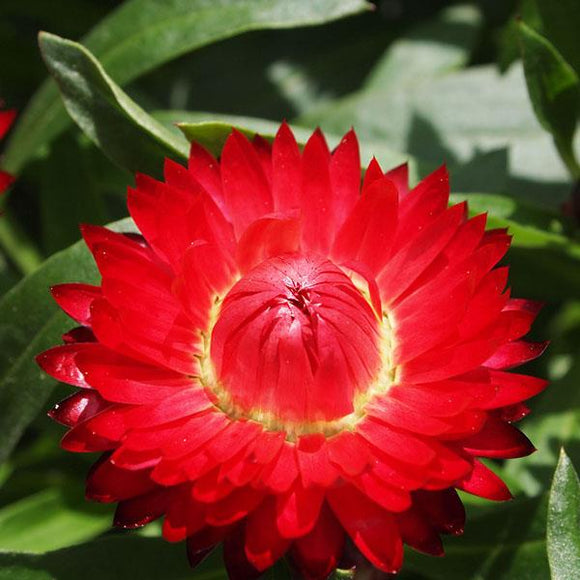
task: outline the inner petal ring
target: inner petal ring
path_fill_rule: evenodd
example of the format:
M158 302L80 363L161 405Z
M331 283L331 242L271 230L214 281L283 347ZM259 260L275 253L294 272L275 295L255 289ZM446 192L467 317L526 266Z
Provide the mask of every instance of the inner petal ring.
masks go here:
M343 270L327 259L315 254L284 254L266 260L235 282L223 299L216 300L202 360L202 383L213 397L216 405L232 418L256 420L267 430L284 431L289 439L305 434L322 433L328 436L353 427L364 415L364 407L371 398L388 390L393 381L391 331L388 316L378 317L365 294Z

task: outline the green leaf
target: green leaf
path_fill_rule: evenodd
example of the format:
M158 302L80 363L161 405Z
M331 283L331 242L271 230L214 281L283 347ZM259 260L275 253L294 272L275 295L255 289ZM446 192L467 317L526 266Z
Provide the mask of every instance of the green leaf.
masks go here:
M541 24L541 28L545 35L554 45L565 59L575 70L578 75L580 75L580 51L578 45L578 27L580 23L580 3L576 0L534 0Z
M572 258L580 261L580 244L556 231L550 231L550 228L561 229L562 227L557 214L545 210L531 203L497 194L451 194L450 199L453 204L467 199L471 215L488 212L488 227L507 227L513 237L512 246L526 248L549 248L556 249Z
M161 173L164 157L179 159L187 156L187 145L184 139L159 124L130 99L110 78L92 54L80 44L46 33L41 33L39 40L41 51L49 70L59 85L66 108L71 116L94 143L115 163L131 171L145 171L157 175Z
M336 101L300 117L295 123L312 127L320 125L325 132L341 134L354 125L361 141L381 142L398 151L406 151L415 158L437 165L448 161L452 170L459 165L469 162L479 155L503 148L508 150L508 180L505 191L556 208L569 196L569 177L551 141L536 119L527 94L521 66L513 65L507 74L501 76L495 66L472 66L463 71L451 73L401 90L394 86L388 91L365 91Z
M41 555L10 553L0 554L0 580L92 580L116 579L165 580L223 580L225 573L221 564L220 554L217 550L193 572L188 565L183 543L171 544L159 538L148 538L133 536L113 536L77 546Z
M557 148L573 177L580 178L580 166L576 160L573 148L573 138L578 122L580 107L580 81L576 73L549 41L524 23L520 21L519 30L526 82L535 113L542 126L553 135Z
M41 553L62 548L91 539L111 527L112 513L111 507L87 502L82 493L70 485L61 485L50 488L0 509L0 551L11 551Z
M257 133L271 141L281 125L277 122L253 118L207 113L172 111L154 113L157 119L176 124L189 141L195 141L207 148L215 155L219 155L228 136L234 128L251 138ZM416 177L417 169L415 160L411 156L392 150L386 142L379 142L368 139L363 141L359 141L362 167L366 167L372 158L376 157L385 168L393 167L405 162L409 162L412 178ZM299 143L304 144L312 134L312 130L293 125L292 129ZM343 135L329 132L324 132L330 147L335 147L340 141Z
M0 409L0 464L7 458L27 426L45 405L55 382L39 369L34 360L36 354L58 343L63 332L72 326L71 322L57 307L49 293L50 285L78 281L93 283L99 278L91 256L83 242L78 242L69 248L51 257L40 267L4 295L0 301ZM124 231L135 231L131 220L122 220L112 225L113 229Z
M83 145L68 132L57 139L51 148L48 157L42 166L40 208L43 243L44 250L49 255L70 245L78 239L80 223L102 224L108 221L102 197L96 192L96 182L93 178L94 170L92 166L86 141Z
M572 463L562 447L550 492L548 511L547 534L547 547L552 580L566 580L580 576L580 481Z
M402 576L403 580L408 572L419 574L421 578L432 580L447 580L451 578L459 578L463 580L480 580L484 578L512 580L537 579L549 577L549 573L545 541L547 498L542 497L529 500L517 500L503 505L486 508L481 515L467 518L465 535L457 537L450 537L445 540L445 557L439 559L426 556L410 550L406 554Z
M463 67L467 63L478 36L482 21L479 11L474 6L460 5L445 9L437 19L417 26L393 44L374 67L362 91L388 91L396 87L398 90L419 83L423 83L431 79Z
M177 57L211 43L253 30L287 28L320 24L365 10L369 5L363 0L320 0L313 2L306 0L223 0L219 3L203 0L133 0L124 3L89 34L83 41L102 63L117 83L123 85ZM20 120L6 150L5 168L15 175L39 149L59 134L69 123L54 84L47 81L35 95Z

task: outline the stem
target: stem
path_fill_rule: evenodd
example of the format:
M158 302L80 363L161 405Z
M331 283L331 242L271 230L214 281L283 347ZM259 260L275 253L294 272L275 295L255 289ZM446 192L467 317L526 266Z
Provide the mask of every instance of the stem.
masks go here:
M9 212L5 210L0 217L0 245L6 254L24 276L34 271L41 264L43 260L37 248L27 235L12 217Z
M566 166L572 177L575 181L580 180L580 165L577 160L573 148L572 142L565 142L554 135L554 141L557 149L562 160Z

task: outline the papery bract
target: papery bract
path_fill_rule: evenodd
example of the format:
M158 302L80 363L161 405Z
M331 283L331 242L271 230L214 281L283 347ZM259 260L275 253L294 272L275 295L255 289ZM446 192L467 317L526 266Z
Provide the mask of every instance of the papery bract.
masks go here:
M3 138L10 128L16 116L16 110L0 110L0 140ZM5 171L0 170L0 194L6 190L13 182L13 177Z
M385 173L373 159L361 185L358 143L351 131L331 153L320 131L314 133L301 152L288 126L283 123L272 145L258 136L251 142L235 130L227 140L219 161L194 143L187 169L167 160L164 183L139 174L129 194L128 207L142 235L125 235L86 225L82 231L102 276L101 285L68 284L52 288L56 301L81 326L65 335L65 343L38 356L39 364L56 379L81 388L51 411L52 418L70 427L61 444L70 451L104 452L88 477L87 497L118 504L114 523L129 529L163 516L163 535L170 541L186 540L192 565L223 540L227 570L231 578L255 578L287 553L305 578L325 578L342 560L346 538L377 568L391 573L401 568L404 543L429 554L443 554L440 534L462 534L465 514L456 489L494 500L511 498L506 485L480 461L480 457L511 458L530 454L533 446L513 424L529 412L523 402L543 389L546 382L506 370L539 356L545 345L523 341L538 310L537 303L509 297L506 267L496 267L511 243L506 230L485 230L485 215L468 219L466 203L448 207L449 189L446 168L440 168L409 190L405 165Z

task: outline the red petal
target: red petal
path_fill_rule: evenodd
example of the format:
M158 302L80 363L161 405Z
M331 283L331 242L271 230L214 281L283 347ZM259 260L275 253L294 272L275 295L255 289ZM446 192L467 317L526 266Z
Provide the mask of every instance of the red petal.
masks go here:
M302 196L301 205L303 212L303 244L305 248L324 255L328 253L335 231L335 225L334 204L329 172L330 154L325 139L318 129L309 139L303 151L302 164Z
M48 414L51 418L61 424L72 427L78 423L88 419L100 412L109 405L97 392L89 390L83 390L74 394L55 405L55 406Z
M208 524L216 527L228 525L236 522L240 520L257 508L264 498L263 492L257 491L247 486L235 490L223 499L215 503L209 504L206 509L206 514L205 519Z
M238 238L251 222L273 211L273 203L271 193L258 156L251 144L243 134L234 130L225 143L221 158L221 166L222 182L225 200Z
M527 437L516 428L498 419L490 417L481 431L463 442L464 449L475 456L482 457L505 458L513 458L527 456L536 450Z
M398 515L397 520L403 541L410 546L419 551L434 556L442 556L444 553L443 546L440 537L428 523L419 510L411 509Z
M204 503L214 503L222 500L231 494L236 488L227 481L219 479L219 470L217 468L198 478L193 487L193 496L195 500Z
M496 350L496 351L490 358L485 361L484 365L490 368L497 369L507 369L524 364L539 357L546 349L549 343L547 342L540 342L536 343L521 341L514 342L505 344Z
M284 444L280 453L272 462L270 466L262 473L260 484L278 494L288 491L298 476L298 468L295 450L293 445L288 444Z
M76 284L64 284L51 287L52 296L61 308L72 318L81 324L86 325L90 325L90 309L93 301L101 296L101 287L84 284Z
M337 470L329 463L328 450L325 437L321 435L308 435L300 437L296 446L296 453L302 482L305 487L310 487L314 485L319 485L323 487L327 487L331 485L338 476Z
M165 489L157 489L149 493L120 502L117 507L114 518L114 525L126 529L132 529L141 527L162 516L167 509L168 504L171 500L171 490Z
M398 240L401 244L405 238L412 238L429 224L435 221L437 217L444 212L447 207L449 194L449 177L446 167L442 166L427 176L401 200L400 222L401 226L398 235Z
M365 172L362 188L362 195L364 195L366 191L375 180L382 178L384 174L378 162L374 156L370 162L368 167Z
M224 560L229 580L256 580L262 576L262 571L257 570L248 560L245 551L245 524L242 524L239 528L227 537L224 542Z
M348 431L344 431L328 439L328 455L330 461L347 475L356 475L362 472L367 466L371 460L367 444L357 435Z
M481 408L488 409L494 409L518 403L536 395L545 389L548 384L545 380L534 377L499 371L491 371L490 374L492 382L496 390L495 396L483 404Z
M103 397L110 401L122 403L145 404L157 403L175 394L178 390L192 385L192 378L159 367L145 364L114 352L95 343L91 348L87 348L78 353L75 360L87 384L99 391Z
M246 542L245 549L246 555L250 563L257 569L262 571L272 566L287 550L291 542L280 535L276 526L276 502L274 497L270 497L265 500L261 506L257 509L248 517L246 530Z
M193 177L209 194L226 217L228 216L222 186L220 169L220 165L216 160L208 151L198 144L194 142L191 144L188 169Z
M54 347L40 354L36 358L36 362L44 371L57 380L75 386L86 388L90 388L83 374L79 369L76 362L77 355L82 352L93 347L93 344L81 343L75 343Z
M307 535L297 539L292 546L292 558L306 580L318 580L322 578L327 578L336 567L341 557L344 544L344 531L328 506L323 504L320 515L314 527Z
M465 509L457 493L454 489L446 489L439 491L418 491L414 493L414 501L417 506L423 513L431 525L438 531L446 534L459 535L463 533L465 522Z
M329 166L331 187L333 192L335 223L338 228L343 223L359 198L361 177L360 173L360 158L358 142L355 132L351 129L343 138L332 154Z
M332 251L336 262L361 262L367 266L374 275L382 269L389 256L391 243L395 233L397 221L398 194L393 184L386 177L375 180L366 190L355 206L338 233Z
M123 500L142 495L151 491L157 487L155 483L151 481L149 476L150 470L132 471L118 468L114 465L105 457L99 462L94 465L87 478L87 482L86 495L88 499L103 502L114 502Z
M404 462L413 463L417 465L425 465L431 462L435 458L435 453L429 445L418 438L409 434L400 432L376 421L371 419L368 419L359 423L357 430L368 442L390 456Z
M11 175L5 172L0 170L0 193L4 192L4 191L10 187L10 186L14 181L14 177Z
M274 211L285 213L299 207L301 196L301 158L299 149L293 134L286 122L283 122L273 142L272 155L272 191L274 199Z
M288 492L277 496L276 511L277 514L276 519L277 528L281 536L288 539L297 538L305 535L311 531L318 518L324 497L324 489L319 487L305 488L297 481Z
M17 111L13 109L5 110L0 111L0 139L2 139L5 135L14 121L17 115Z
M460 482L456 484L457 488L474 495L495 501L504 501L512 499L512 495L503 481L494 473L478 460L474 460L473 470L470 475Z
M414 282L418 277L435 259L455 233L465 217L465 204L460 204L452 207L442 213L431 223L415 235L405 229L405 225L399 216L399 231L404 231L404 237L405 243L400 250L393 255L377 279L382 297L386 304L390 304Z
M94 334L90 328L84 326L80 326L72 329L62 335L62 339L65 344L71 344L92 342L96 342L96 338Z
M194 325L205 330L209 324L209 318L217 297L222 296L233 282L235 274L235 267L232 260L215 244L198 242L191 245L184 253L181 259L181 276L176 279L172 289L185 308L187 314Z
M409 492L393 486L378 477L373 473L366 472L349 480L362 492L369 498L389 512L400 512L408 509L411 504L411 500Z
M397 524L393 515L384 510L349 485L342 485L328 491L328 501L334 513L355 544L363 554L374 566L387 573L396 573L401 568L403 557L403 547Z
M385 176L393 182L397 190L400 199L404 198L409 192L409 177L408 164L404 163L392 169L385 173Z
M263 261L271 257L285 253L292 253L299 250L300 242L300 223L298 219L293 218L263 217L250 224L239 240L237 251L237 261L240 271L244 273Z

